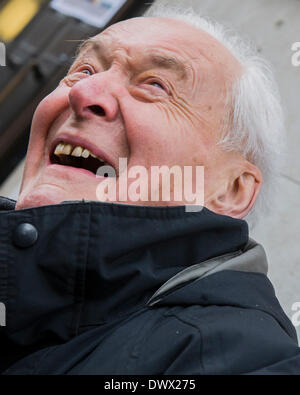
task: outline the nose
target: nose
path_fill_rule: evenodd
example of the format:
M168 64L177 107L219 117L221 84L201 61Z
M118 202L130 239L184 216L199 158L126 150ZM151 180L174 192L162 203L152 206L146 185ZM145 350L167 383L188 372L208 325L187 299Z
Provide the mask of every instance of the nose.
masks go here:
M119 106L116 96L113 95L112 88L114 84L111 80L111 76L108 75L108 71L103 73L85 77L81 80L75 83L70 90L69 95L69 102L72 109L77 117L82 119L87 118L94 118L92 117L101 118L107 121L112 121L118 116Z

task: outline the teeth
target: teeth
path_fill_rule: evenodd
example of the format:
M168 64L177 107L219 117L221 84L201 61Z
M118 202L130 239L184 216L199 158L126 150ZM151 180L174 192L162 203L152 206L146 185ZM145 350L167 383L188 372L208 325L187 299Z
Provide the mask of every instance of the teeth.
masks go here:
M84 149L84 150L81 154L82 157L87 158L89 157L90 153L90 151L86 149Z
M58 144L55 150L54 154L57 155L62 154L63 152L64 144L60 143L61 144Z
M74 148L71 144L59 143L56 147L54 153L56 155L71 155L77 157L82 157L86 159L90 156L94 158L96 158L103 162L103 160L92 153L87 149L80 146L75 146Z
M83 151L83 148L79 146L78 146L72 151L71 155L76 157L80 157Z
M63 146L63 151L62 153L66 155L70 155L72 151L72 145L68 144L64 145Z

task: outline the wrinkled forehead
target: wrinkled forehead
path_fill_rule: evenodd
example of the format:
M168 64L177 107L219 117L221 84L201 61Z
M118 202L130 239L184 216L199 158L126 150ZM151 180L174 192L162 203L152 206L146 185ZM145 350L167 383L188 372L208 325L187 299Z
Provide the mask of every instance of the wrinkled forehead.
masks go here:
M209 34L183 21L166 18L151 18L139 17L117 23L109 27L101 33L86 41L81 47L80 54L90 50L97 51L97 47L109 51L126 50L129 55L137 51L145 51L148 49L157 49L161 51L165 51L172 54L187 64L198 64L205 65L206 68L210 67L212 72L224 75L224 78L234 80L237 76L241 74L242 67L238 61L225 46Z

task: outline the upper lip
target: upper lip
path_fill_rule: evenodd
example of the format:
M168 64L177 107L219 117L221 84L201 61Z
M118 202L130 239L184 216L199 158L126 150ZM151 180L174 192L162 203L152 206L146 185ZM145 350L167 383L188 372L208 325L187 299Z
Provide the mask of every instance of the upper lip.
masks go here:
M57 145L61 142L75 146L80 146L86 148L95 155L100 158L109 165L113 167L115 170L117 174L118 171L117 164L113 162L113 161L107 154L97 147L91 143L80 136L71 135L66 133L61 133L60 135L56 136L51 145L50 151L49 154L49 160L55 149Z

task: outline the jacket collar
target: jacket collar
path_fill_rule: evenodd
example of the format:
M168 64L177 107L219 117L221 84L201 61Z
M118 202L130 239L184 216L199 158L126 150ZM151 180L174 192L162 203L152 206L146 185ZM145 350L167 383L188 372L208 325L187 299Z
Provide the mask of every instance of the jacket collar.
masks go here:
M248 227L245 221L216 214L204 208L199 212L186 212L184 206L170 207L149 207L97 202L64 202L58 205L45 206L22 210L14 211L14 201L2 199L0 205L0 236L0 273L2 284L0 297L7 307L7 320L6 333L15 343L30 344L47 339L51 342L64 341L91 327L124 318L129 314L145 307L150 298L162 284L181 271L188 267L218 256L232 253L245 247L248 241ZM38 232L37 242L31 247L24 249L16 247L12 240L15 229L19 224L25 222L34 225Z
M268 266L266 254L262 246L252 239L249 240L245 247L236 251L224 254L224 255L214 257L186 268L172 277L158 289L148 302L148 305L152 306L158 303L163 299L165 295L169 294L171 290L176 290L193 281L197 281L215 273L216 273L226 270L242 272L260 273L266 275L268 271ZM190 300L190 304L201 303L203 302L194 297L194 300Z

